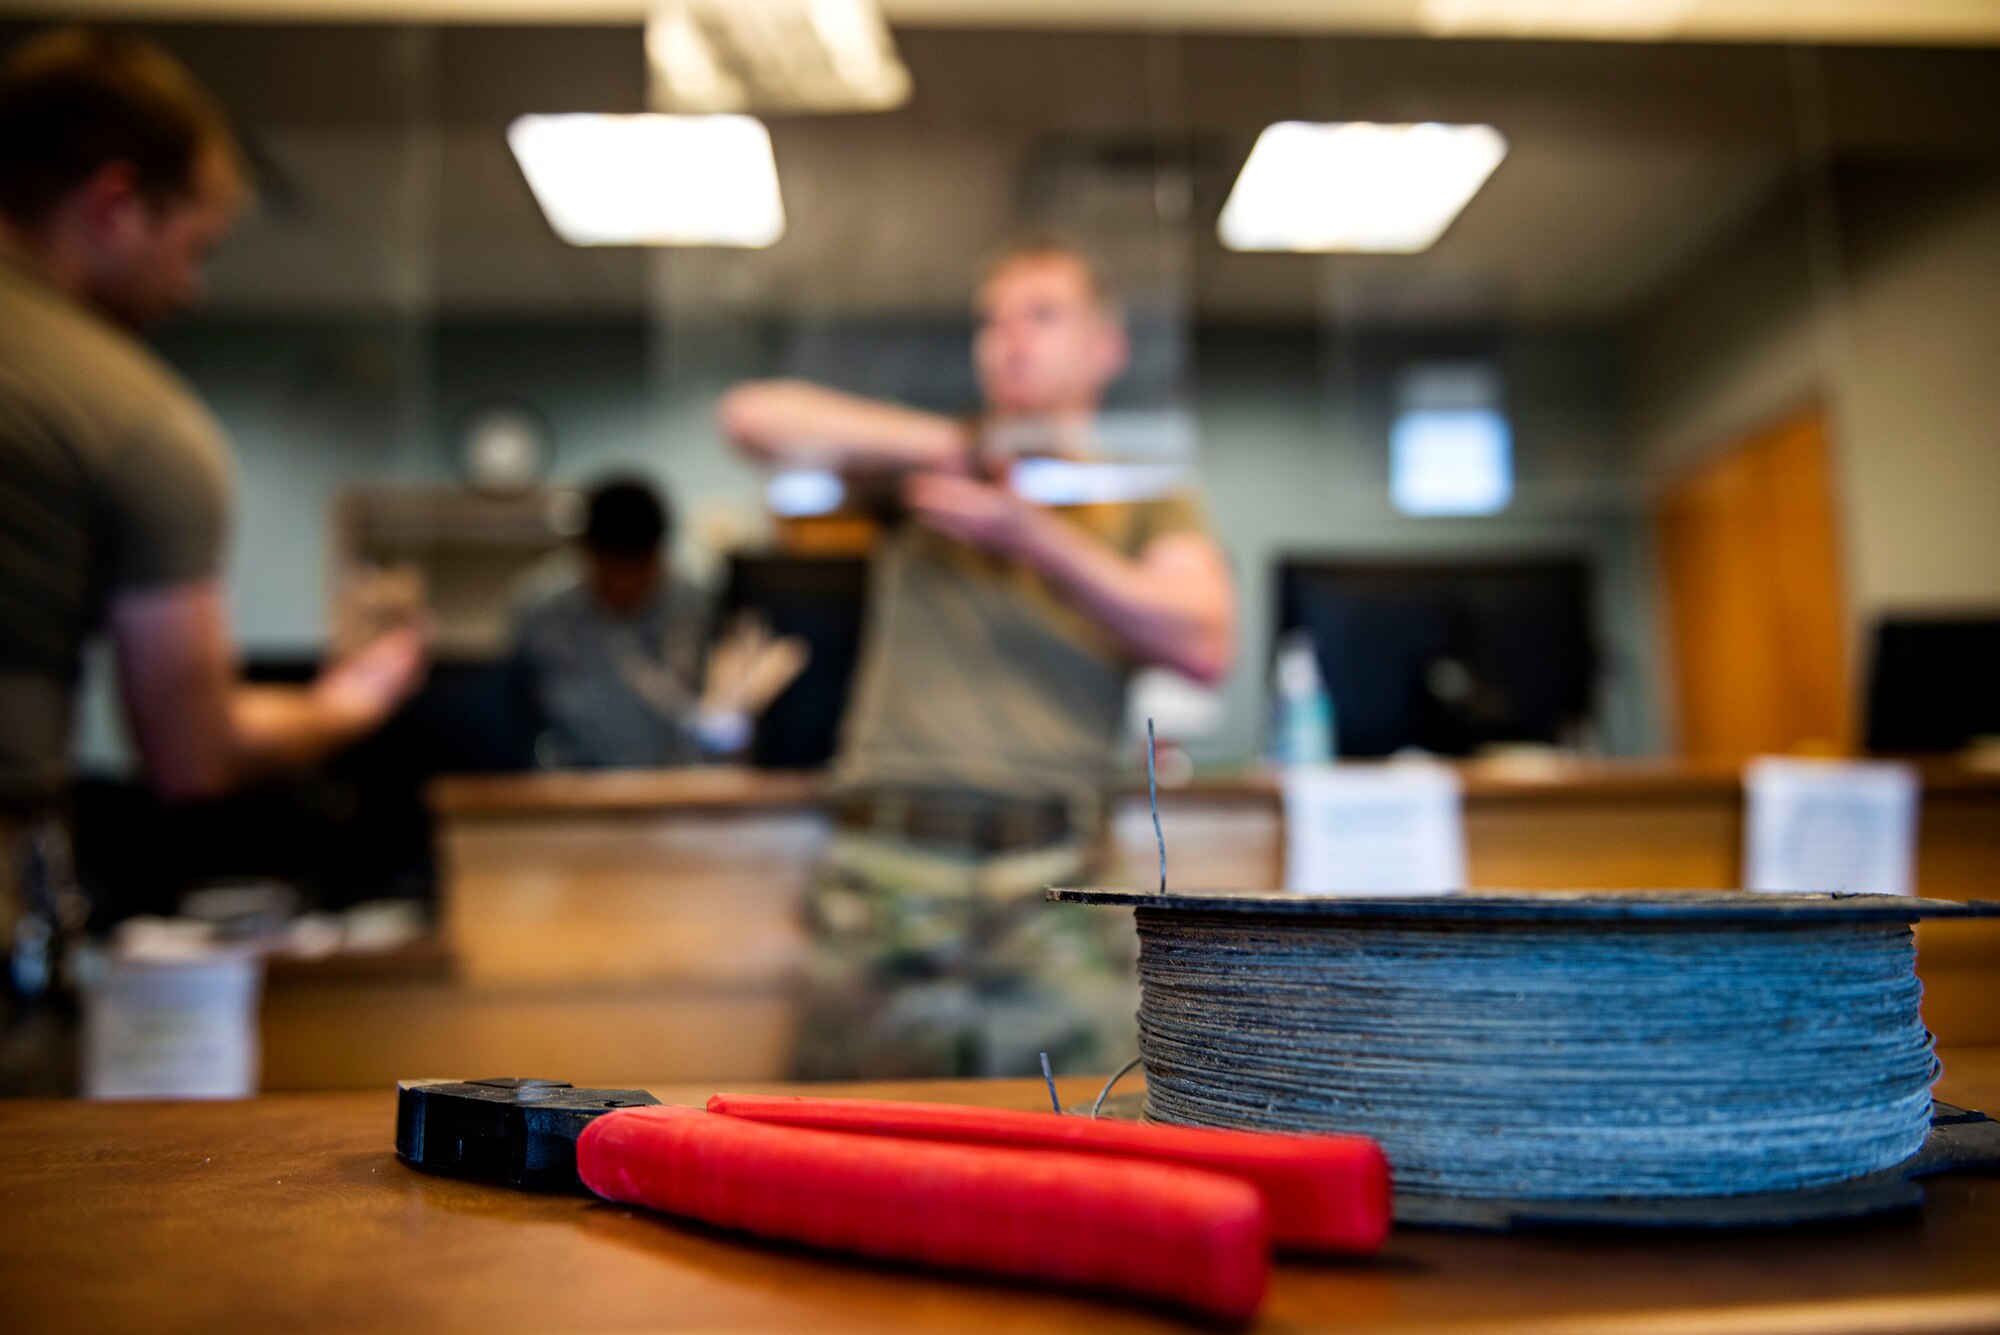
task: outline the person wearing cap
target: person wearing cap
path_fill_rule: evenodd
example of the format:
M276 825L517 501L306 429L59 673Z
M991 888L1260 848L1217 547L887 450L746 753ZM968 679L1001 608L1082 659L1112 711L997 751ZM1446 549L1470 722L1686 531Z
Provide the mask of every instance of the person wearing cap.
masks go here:
M710 619L708 600L698 588L674 575L671 564L672 514L664 497L643 478L619 477L602 481L588 493L586 524L576 543L581 570L553 588L529 596L515 619L513 656L538 715L537 759L550 768L643 768L692 764L735 754L748 742L754 717L804 668L805 650L801 641L774 637L755 620L737 622L711 653L706 650Z
M1232 574L1186 479L1155 494L1060 506L1035 503L1017 485L1023 444L1044 460L1087 455L1107 388L1125 370L1129 348L1119 312L1092 258L1065 237L1038 234L1005 246L987 262L976 292L973 355L984 411L972 421L933 414L793 380L737 386L720 405L721 426L748 458L771 465L825 468L899 490L903 513L875 551L861 661L833 772L839 830L809 899L813 959L801 1011L794 1073L811 1078L1026 1073L1045 1049L1059 1065L1107 1069L1129 1054L1132 1007L1128 928L1083 910L1050 908L1041 898L1047 884L1085 878L1097 864L1124 725L1127 682L1137 667L1159 665L1211 685L1226 676L1235 654Z

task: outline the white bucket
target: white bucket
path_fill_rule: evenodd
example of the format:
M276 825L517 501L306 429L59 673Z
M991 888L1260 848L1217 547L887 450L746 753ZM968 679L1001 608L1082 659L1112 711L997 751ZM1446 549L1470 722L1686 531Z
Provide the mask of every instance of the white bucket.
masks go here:
M245 1098L256 1093L259 1073L259 1007L263 974L262 958L241 952L211 952L188 958L162 959L102 958L100 974L84 989L84 1096L91 1098Z

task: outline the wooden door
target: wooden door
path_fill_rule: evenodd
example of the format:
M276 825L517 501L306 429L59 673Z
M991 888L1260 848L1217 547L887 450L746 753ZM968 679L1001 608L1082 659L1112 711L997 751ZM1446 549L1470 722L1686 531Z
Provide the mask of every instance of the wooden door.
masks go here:
M1657 529L1681 754L1690 758L1735 763L1755 754L1803 751L1846 752L1855 735L1847 658L1848 636L1825 415L1814 406L1731 443L1671 486L1657 512Z

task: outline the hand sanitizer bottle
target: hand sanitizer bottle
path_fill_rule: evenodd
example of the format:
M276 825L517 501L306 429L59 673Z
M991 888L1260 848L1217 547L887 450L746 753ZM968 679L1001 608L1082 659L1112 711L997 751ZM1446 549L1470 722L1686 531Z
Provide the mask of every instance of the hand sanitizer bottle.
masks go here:
M1274 690L1278 707L1275 758L1284 765L1324 764L1332 760L1334 726L1333 703L1319 671L1315 647L1308 632L1296 629L1281 640L1274 667Z

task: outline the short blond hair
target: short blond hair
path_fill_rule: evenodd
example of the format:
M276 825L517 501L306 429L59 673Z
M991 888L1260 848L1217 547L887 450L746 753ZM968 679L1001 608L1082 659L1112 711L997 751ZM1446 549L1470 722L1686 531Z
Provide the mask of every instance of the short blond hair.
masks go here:
M986 252L977 269L977 287L983 288L1004 270L1018 263L1048 259L1066 260L1074 265L1084 278L1086 289L1093 303L1109 314L1118 314L1118 299L1094 253L1075 238L1064 232L1044 229L1019 233Z

